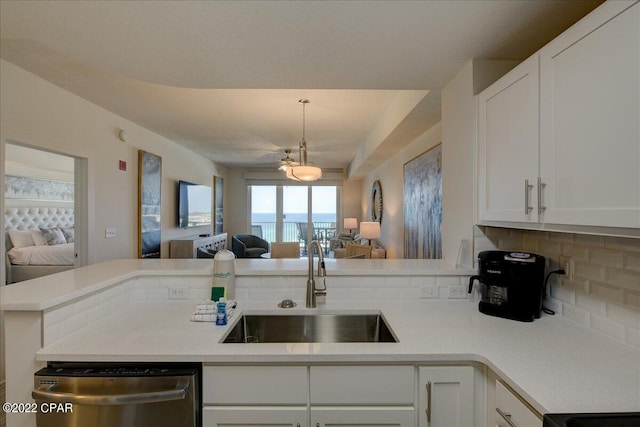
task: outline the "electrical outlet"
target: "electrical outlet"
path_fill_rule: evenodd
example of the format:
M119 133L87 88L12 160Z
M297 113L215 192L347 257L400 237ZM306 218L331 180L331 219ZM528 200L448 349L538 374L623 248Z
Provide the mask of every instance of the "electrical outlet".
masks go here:
M449 299L466 299L467 297L467 288L464 286L450 286L448 287L449 295Z
M188 293L188 288L184 287L180 288L169 288L169 299L187 299Z
M565 270L566 276L568 280L573 280L574 274L574 261L572 257L564 255L560 255L558 259L558 261L559 267Z
M105 231L105 237L106 239L115 238L116 236L116 229L114 228L106 228Z
M434 286L430 286L432 287L425 287L420 289L420 298L427 299L433 299L438 298L438 288Z

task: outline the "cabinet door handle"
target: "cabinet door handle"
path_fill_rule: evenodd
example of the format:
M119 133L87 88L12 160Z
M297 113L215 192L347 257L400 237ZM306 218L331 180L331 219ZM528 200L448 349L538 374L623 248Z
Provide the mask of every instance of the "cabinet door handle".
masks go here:
M531 207L530 205L530 192L533 187L533 185L529 184L529 180L525 178L525 215L528 215L533 209L532 205Z
M511 414L507 412L502 411L500 408L496 407L496 410L501 417L505 420L510 427L518 427L511 419Z
M539 176L537 180L538 190L538 215L542 215L547 208L543 204L543 190L546 186L546 182L544 184Z
M425 413L426 411L427 424L431 424L431 398L432 384L430 381L426 383L426 408Z

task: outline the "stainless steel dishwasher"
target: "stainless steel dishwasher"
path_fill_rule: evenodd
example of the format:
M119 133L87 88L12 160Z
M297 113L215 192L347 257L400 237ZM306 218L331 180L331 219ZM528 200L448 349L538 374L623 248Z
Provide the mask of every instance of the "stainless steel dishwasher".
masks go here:
M36 421L37 427L69 427L73 426L118 427L148 427L167 426L200 427L201 423L199 386L201 375L200 365L150 364L97 364L51 363L48 366L35 373L33 397L37 405Z

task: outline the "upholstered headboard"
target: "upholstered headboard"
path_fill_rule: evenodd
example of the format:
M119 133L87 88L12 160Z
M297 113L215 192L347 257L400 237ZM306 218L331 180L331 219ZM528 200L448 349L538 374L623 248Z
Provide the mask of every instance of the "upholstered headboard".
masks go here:
M41 227L47 228L58 227L73 227L74 223L74 212L73 208L50 207L21 207L17 208L5 208L5 230L13 229L24 230Z
M74 208L52 207L18 207L16 208L5 208L5 231L13 229L24 230L32 228L74 227ZM10 239L6 238L5 245L8 251L11 247Z

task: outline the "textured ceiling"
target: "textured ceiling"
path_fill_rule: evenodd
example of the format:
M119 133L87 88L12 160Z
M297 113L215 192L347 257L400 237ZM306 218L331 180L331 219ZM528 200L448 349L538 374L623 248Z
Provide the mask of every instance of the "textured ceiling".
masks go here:
M601 1L0 1L0 57L226 166L272 166L282 157L285 147L295 149L301 135L301 97L311 101L307 109L307 139L309 144L309 159L322 167L348 167L364 143L369 147L385 146L385 156L375 156L375 149L369 151L371 160L359 163L355 176L364 174L388 155L389 145L398 150L411 140L386 141L400 127L404 135L419 135L439 120L440 90L470 59L523 59L598 5Z

